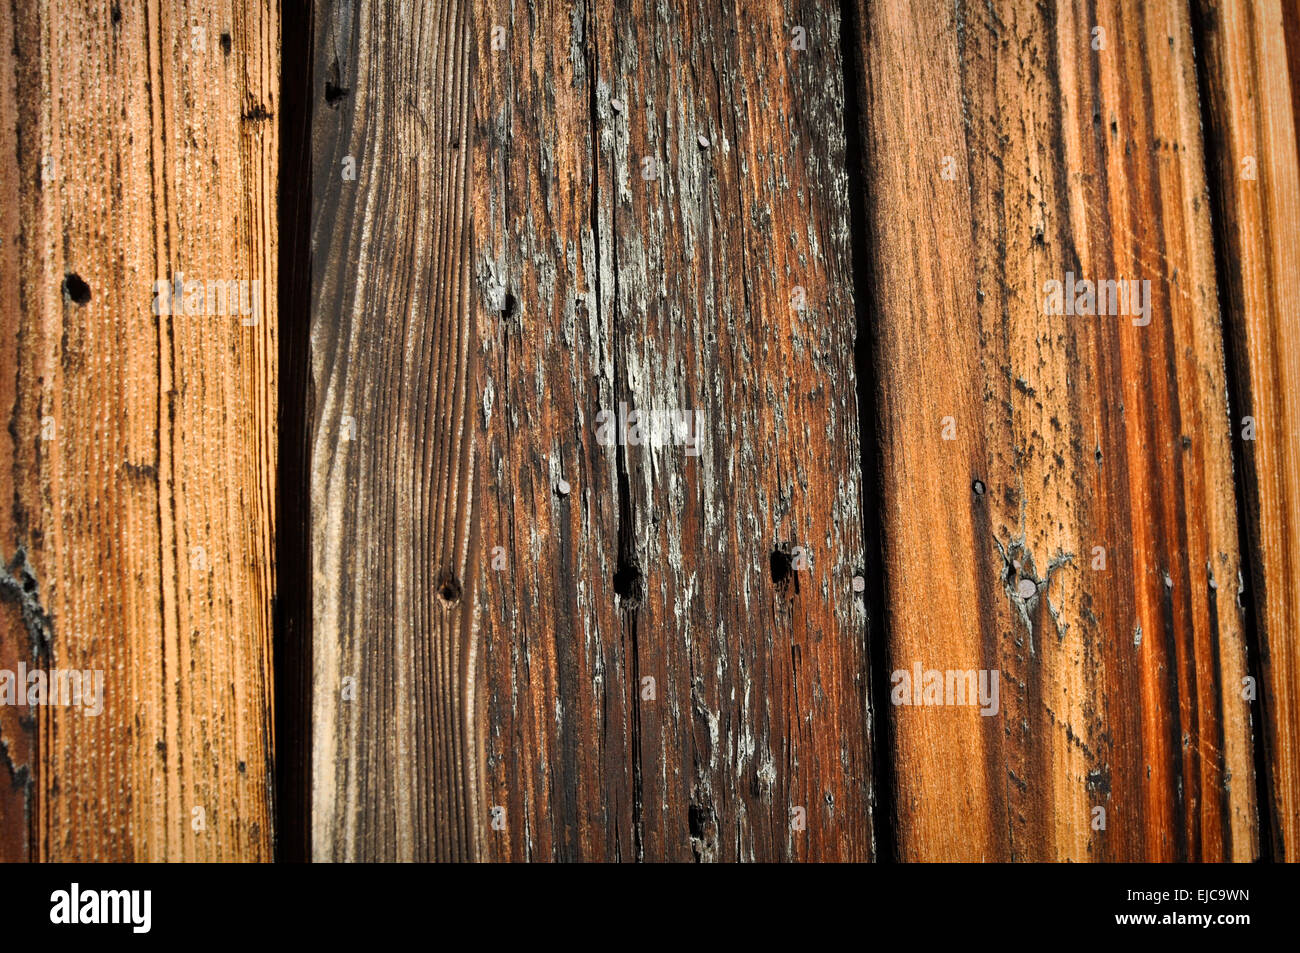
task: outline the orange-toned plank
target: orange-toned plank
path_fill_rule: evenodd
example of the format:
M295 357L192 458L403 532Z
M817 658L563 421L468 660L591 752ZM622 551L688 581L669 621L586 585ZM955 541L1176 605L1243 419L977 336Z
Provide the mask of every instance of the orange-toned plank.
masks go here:
M279 29L275 6L232 0L203 5L7 0L0 9L0 228L0 460L0 600L0 667L88 672L103 685L80 705L1 708L0 849L7 855L53 860L269 859L272 845L270 671L275 422L276 107ZM186 302L165 308L154 287L183 277ZM238 282L240 308L221 302L216 282ZM7 789L25 776L21 804Z

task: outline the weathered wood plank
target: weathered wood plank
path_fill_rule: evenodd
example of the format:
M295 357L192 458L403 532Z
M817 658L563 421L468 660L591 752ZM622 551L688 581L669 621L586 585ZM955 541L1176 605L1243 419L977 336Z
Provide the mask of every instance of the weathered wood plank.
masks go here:
M0 408L7 423L0 441L0 556L0 666L102 672L102 715L78 707L0 707L0 740L6 751L0 781L0 855L47 860L266 860L271 850L270 650L275 426L275 388L276 132L279 27L274 6L226 0L201 6L7 0L0 9L0 223ZM219 282L243 282L242 313L211 314ZM169 314L153 283L182 280L186 301Z
M1002 3L857 4L871 263L870 297L881 398L878 424L886 476L883 506L890 669L998 670L1001 702L994 718L968 706L894 706L891 713L898 850L903 859L1251 859L1257 852L1250 713L1240 691L1246 665L1225 376L1190 23L1183 4ZM1045 285L1069 274L1080 280L1150 280L1150 324L1127 316L1045 314Z
M1300 611L1300 361L1300 276L1296 269L1300 235L1300 171L1281 2L1233 3L1198 0L1197 9L1204 81L1203 94L1217 236L1219 244L1220 293L1226 324L1231 329L1236 378L1232 399L1251 572L1250 589L1259 644L1255 716L1260 719L1265 758L1261 809L1274 856L1291 861L1300 859Z
M312 174L311 461L312 667L313 671L311 855L316 860L443 860L472 858L486 821L475 805L478 751L473 717L474 651L469 639L472 593L463 592L472 554L473 451L471 437L473 327L469 319L468 114L470 94L468 11L463 3L433 2L404 7L319 0L315 5Z
M738 12L708 1L642 11L603 1L563 8L485 2L475 9L479 81L475 112L475 267L480 288L476 426L481 430L483 560L477 567L487 802L503 823L488 832L487 856L500 859L701 860L864 859L873 856L864 600L852 582L864 565L854 355L855 314L850 263L837 8L825 3L778 4ZM700 415L698 457L681 445L620 442L616 420L621 405L641 413L678 410Z

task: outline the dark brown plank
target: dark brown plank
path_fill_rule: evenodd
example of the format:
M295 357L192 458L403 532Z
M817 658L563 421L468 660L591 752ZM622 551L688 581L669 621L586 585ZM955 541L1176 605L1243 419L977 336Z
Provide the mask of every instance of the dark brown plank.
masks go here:
M480 85L475 107L475 265L480 359L475 422L481 433L482 543L477 614L487 737L487 804L502 808L503 830L489 830L486 856L503 859L704 860L865 859L873 856L864 600L852 584L864 564L854 363L854 304L848 242L838 11L828 3L776 4L738 12L710 2L641 11L605 2L562 9L485 3L475 9ZM701 414L699 456L679 445L601 444L598 414L636 409ZM807 49L791 49L795 25L803 27ZM807 307L791 308L798 285Z

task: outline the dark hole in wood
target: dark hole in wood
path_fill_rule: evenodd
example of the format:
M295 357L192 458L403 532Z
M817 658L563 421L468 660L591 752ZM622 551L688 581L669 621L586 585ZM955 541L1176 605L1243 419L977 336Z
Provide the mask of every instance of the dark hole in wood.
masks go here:
M229 55L232 50L232 39L230 33L222 33L220 37L220 43L223 54Z
M338 103L352 91L332 82L326 82L325 95L327 104L332 108L338 109Z
M116 26L120 24L122 17L121 6L116 2L111 6L110 16L112 25Z
M352 91L342 85L342 70L339 62L336 57L331 64L326 79L325 92L326 104L337 110L339 102Z
M702 809L697 804L689 804L688 819L690 836L698 839L703 837L704 818Z
M69 273L64 277L63 288L64 294L72 301L78 305L86 305L91 299L91 290L87 283L76 273Z
M508 319L514 316L517 308L517 300L513 294L507 292L504 296L503 301L502 314L504 318Z
M634 606L639 604L643 590L643 582L641 572L635 564L620 562L614 576L614 588L617 595Z
M460 600L462 593L462 587L460 582L452 572L445 572L438 585L438 596L447 605L452 605Z
M793 561L791 553L780 548L776 548L772 552L770 558L770 569L773 582L778 585L783 585L790 581L793 575Z
M980 480L976 479L972 484L972 488L975 494L982 497L986 491L986 485Z

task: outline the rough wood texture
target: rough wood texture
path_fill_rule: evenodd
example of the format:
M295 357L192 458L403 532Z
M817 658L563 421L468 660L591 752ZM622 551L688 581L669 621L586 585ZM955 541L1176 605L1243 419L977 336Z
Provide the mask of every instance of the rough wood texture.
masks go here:
M471 554L473 462L471 436L473 325L470 319L467 127L470 89L468 11L463 3L433 2L406 7L321 1L315 5L311 321L313 690L311 855L316 860L447 860L472 858L486 821L474 802L479 747L469 715L474 668L469 595L462 591Z
M495 859L706 860L865 859L873 856L864 598L852 585L864 561L854 360L855 321L850 263L837 9L826 3L771 4L738 12L708 1L646 10L608 3L526 6L501 2L476 7L475 247L479 365L475 397L483 486L477 604L480 656L478 688L486 732L486 797L504 829L488 828L485 855ZM700 413L699 456L681 445L603 444L599 413L638 410ZM806 32L806 50L791 49L795 24ZM791 306L802 287L807 308Z
M1300 237L1300 179L1282 7L1279 2L1227 3L1200 0L1196 6L1204 81L1202 90L1219 247L1220 293L1235 366L1234 427L1241 465L1240 482L1252 572L1249 586L1259 644L1257 717L1262 720L1264 829L1275 857L1300 860L1300 616L1300 360L1300 276L1296 269Z
M272 846L269 652L274 481L275 232L276 108L279 29L274 7L228 0L200 6L6 0L0 8L0 369L0 461L0 550L0 666L100 670L104 672L103 713L95 718L73 707L0 708L0 856L52 860L267 859ZM188 282L249 281L248 314L155 314L154 282L183 274Z
M957 0L640 4L490 0L420 2L0 0L0 689L0 860L536 860L1300 860L1300 276L1300 0ZM103 672L103 713L6 701L6 676L21 667ZM940 671L940 704L911 682L915 669ZM988 686L994 698L942 698L947 689Z
M1187 6L1176 3L857 3L872 267L870 289L879 395L890 668L1001 670L1000 713L983 718L971 707L897 707L890 710L898 851L902 859L1251 859L1258 851L1249 706L1240 692L1246 663L1225 375L1190 23ZM1045 315L1045 281L1065 281L1069 271L1079 279L1149 279L1151 321L1139 327L1127 316ZM1094 829L1094 807L1105 808L1105 830ZM1095 547L1105 548L1105 570L1094 570ZM1095 26L1105 30L1104 49L1093 49Z

